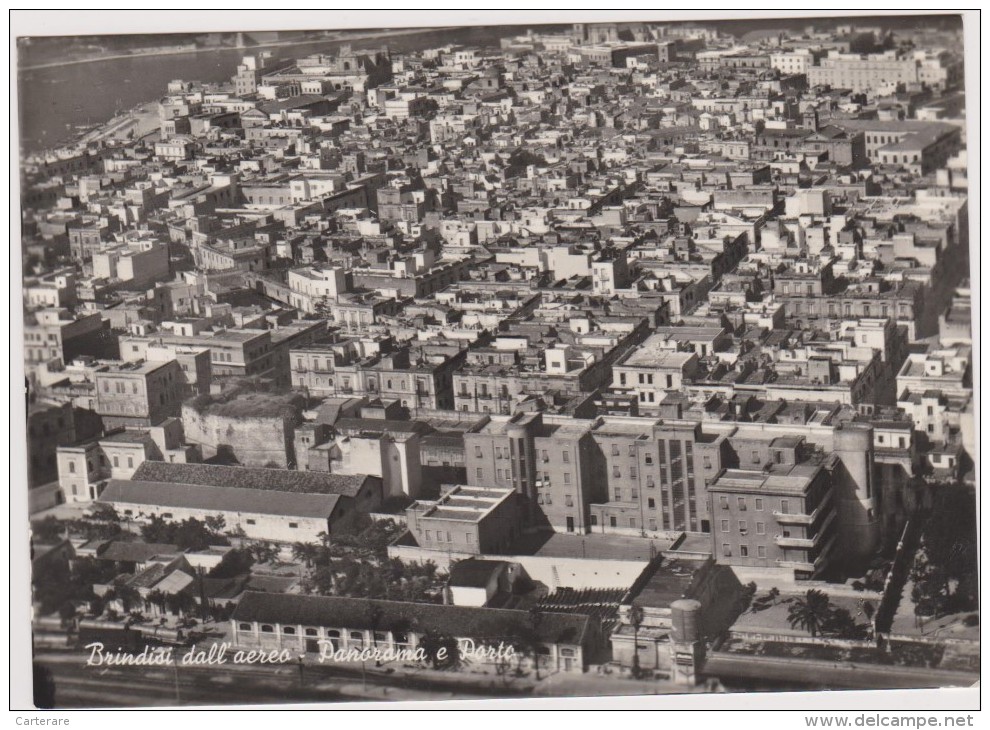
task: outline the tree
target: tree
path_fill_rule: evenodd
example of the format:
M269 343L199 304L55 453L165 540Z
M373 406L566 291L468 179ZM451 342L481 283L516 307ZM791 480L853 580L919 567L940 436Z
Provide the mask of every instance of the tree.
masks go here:
M226 524L225 517L221 514L217 515L210 515L205 518L205 523L208 529L213 533L218 535L223 533Z
M812 637L817 637L823 627L827 624L830 619L832 611L828 595L822 591L815 589L809 589L804 596L795 598L788 610L788 621L793 629L799 627L809 632Z
M459 641L450 635L431 629L424 634L419 641L419 645L428 661L435 670L457 669L462 662Z
M66 527L61 521L51 515L44 519L31 524L31 528L33 536L39 542L45 544L58 543L65 535Z
M103 599L108 605L115 601L119 602L122 608L124 613L129 613L133 610L138 608L143 604L144 600L136 588L124 583L120 583L115 585L104 593Z
M384 615L383 609L378 604L369 604L369 624L371 628L373 646L376 650L377 657L378 639L378 635ZM380 666L381 662L376 657L376 666Z
M961 488L946 487L938 492L930 514L922 527L918 550L910 574L914 587L912 598L916 605L916 614L920 616L937 616L952 612L974 610L978 605L977 543L972 494Z
M207 523L194 518L188 518L180 522L169 522L156 515L141 529L142 536L147 542L158 543L174 544L183 550L202 550L214 545L226 545L230 542L222 535L217 534L211 530Z
M219 564L213 567L208 573L208 577L221 579L239 576L249 572L255 561L250 550L241 548L236 548L227 552Z
M295 543L292 547L292 554L294 559L305 564L307 568L311 568L321 554L321 546L315 543Z
M160 589L156 589L150 591L146 598L146 602L148 606L155 606L163 615L166 611L166 594Z
M255 542L249 546L248 550L257 563L277 563L280 553L280 549L274 544L263 542Z
M540 649L542 649L542 645L540 641L540 627L543 621L543 609L539 605L535 605L530 608L529 617L533 648L533 657L536 679L540 681L540 670L539 666L540 656Z
M186 617L189 612L195 609L196 601L190 594L185 591L166 595L166 603L170 613Z
M629 620L634 630L634 642L633 665L632 669L634 677L639 678L641 673L638 642L638 633L644 618L644 612L642 606L632 605L629 611Z
M70 601L65 601L59 609L59 615L63 628L70 626L75 618L77 613L75 605Z
M768 596L770 599L773 605L777 605L777 600L780 596L780 592L778 588L774 586L770 588L768 592Z

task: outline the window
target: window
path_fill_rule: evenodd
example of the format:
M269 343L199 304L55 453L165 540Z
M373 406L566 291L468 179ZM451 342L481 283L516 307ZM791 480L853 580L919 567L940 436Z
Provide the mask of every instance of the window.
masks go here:
M756 498L755 501L755 508L758 512L763 510L763 499L761 498Z
M727 543L722 543L722 552L723 556L728 557L732 555L731 546Z
M113 455L113 466L115 467L119 467L119 457L115 455L114 457Z
M431 541L431 531L426 529L425 533L425 537L426 541Z
M630 467L630 470L629 475L631 479L636 479L638 476L637 468L635 467Z
M477 468L476 469L476 478L480 483L483 479L483 469L479 467Z
M720 509L729 509L728 499L727 495L720 495Z
M745 497L737 497L737 506L740 511L747 511L747 503Z
M274 633L274 629L272 625L266 624L262 624L260 628L261 632L266 633Z
M482 458L483 454L482 449L480 445L476 445L475 448L475 457L478 458Z
M630 457L635 457L636 455L636 448L635 444L630 444L628 447L628 453Z
M652 509L655 508L655 501L653 498L649 498L648 501L648 507Z
M570 484L571 482L571 474L569 473L564 473L563 476L563 483L566 484Z
M711 461L710 457L706 455L706 456L703 457L703 465L705 469L711 469L712 467Z
M257 522L253 519L247 519L246 522L249 525L255 525L256 523Z
M740 546L740 556L743 557L748 557L748 546L742 545L744 546Z
M573 499L571 495L565 495L565 506L569 507L573 507Z
M570 463L570 456L569 451L564 450L566 451L562 451L562 459L563 463Z
M756 525L756 533L760 535L766 534L765 533L765 523L761 522L757 522Z
M242 631L252 631L253 629L252 625L250 623L240 622L238 628Z
M314 637L318 636L318 630L315 628L304 628L304 635L308 637Z
M500 481L503 479L503 470L498 468L496 472L497 476L497 480Z
M752 453L752 463L757 464L761 462L760 453L758 450L753 450Z
M129 456L128 456L127 460L128 466L128 468L133 468L133 458Z
M291 522L287 525L292 529L297 529L298 527L298 523L294 522Z
M757 556L760 558L765 558L766 556L766 547L761 545L757 547Z
M613 478L621 478L621 471L618 466L613 466L612 473Z
M729 527L730 524L729 520L721 520L721 531L724 532L729 532L730 526Z
M282 633L286 635L294 635L297 633L295 627L290 626L286 626L282 628Z
M783 514L789 514L789 500L781 500L780 505L780 512Z
M75 463L70 461L69 464L69 472L71 473L75 473L76 471L76 467Z
M738 522L738 527L740 534L746 534L748 531L747 522L742 520Z
M612 444L611 447L611 454L614 456L619 456L620 452L618 444Z
M617 488L614 492L614 500L617 501L621 501L622 499L621 494L621 490Z

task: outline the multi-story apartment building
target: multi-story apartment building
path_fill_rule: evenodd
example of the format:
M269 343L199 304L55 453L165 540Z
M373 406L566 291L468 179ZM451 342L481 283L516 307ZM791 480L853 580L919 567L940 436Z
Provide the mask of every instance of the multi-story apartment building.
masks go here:
M654 419L617 417L604 419L593 431L608 482L607 500L591 506L592 532L640 535L662 532L707 532L711 529L705 486L730 461L725 436L703 432L697 424L659 422Z
M475 485L491 484L512 489L527 498L529 523L537 526L544 524L559 532L581 533L588 532L591 526L590 504L603 500L606 485L590 429L591 423L572 419L553 420L540 413L518 413L512 416L494 415L464 434L466 468L469 483Z
M97 412L103 419L105 428L121 426L150 426L158 424L167 418L179 415L182 400L185 395L185 380L179 362L173 360L125 363L111 366L94 374L97 396Z
M459 346L427 345L405 347L389 352L378 350L363 355L364 350L333 344L314 344L290 350L291 379L294 386L307 388L313 394L348 396L364 396L397 401L404 407L411 409L452 409L454 403L453 392L453 375L464 359L464 352Z
M713 555L718 562L741 567L774 568L793 572L795 577L809 579L819 576L830 566L838 539L837 516L833 498L833 489L827 461L836 461L834 456L799 463L795 447L801 442L795 440L774 453L782 458L767 470L728 469L709 486L713 527L711 536Z

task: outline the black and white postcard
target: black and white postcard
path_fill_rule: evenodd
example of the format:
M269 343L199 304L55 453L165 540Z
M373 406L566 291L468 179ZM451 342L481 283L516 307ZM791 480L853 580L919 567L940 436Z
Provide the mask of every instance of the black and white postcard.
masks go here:
M13 628L31 647L11 661L41 710L409 703L653 697L653 708L704 695L710 708L748 696L772 709L774 693L829 693L832 711L860 691L971 688L981 679L977 408L978 236L970 200L978 182L978 134L968 14L746 15L504 13L470 22L438 12L362 13L363 27L322 12L224 17L189 10L180 29L147 21L130 33L101 23L99 12L65 11L85 22L69 33L35 24L16 34L13 238L12 562L31 566L14 598L26 620ZM939 728L958 723L938 710Z

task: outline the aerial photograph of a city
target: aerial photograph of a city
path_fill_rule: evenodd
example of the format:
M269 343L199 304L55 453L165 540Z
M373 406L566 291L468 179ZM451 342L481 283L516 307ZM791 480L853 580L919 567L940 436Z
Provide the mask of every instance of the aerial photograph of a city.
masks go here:
M22 321L27 444L11 444L26 462L29 530L31 655L21 664L38 709L131 708L967 688L980 682L977 466L963 16L944 14L679 21L527 23L521 10L511 25L451 26L431 12L431 27L16 37L19 167L21 297L12 316Z

